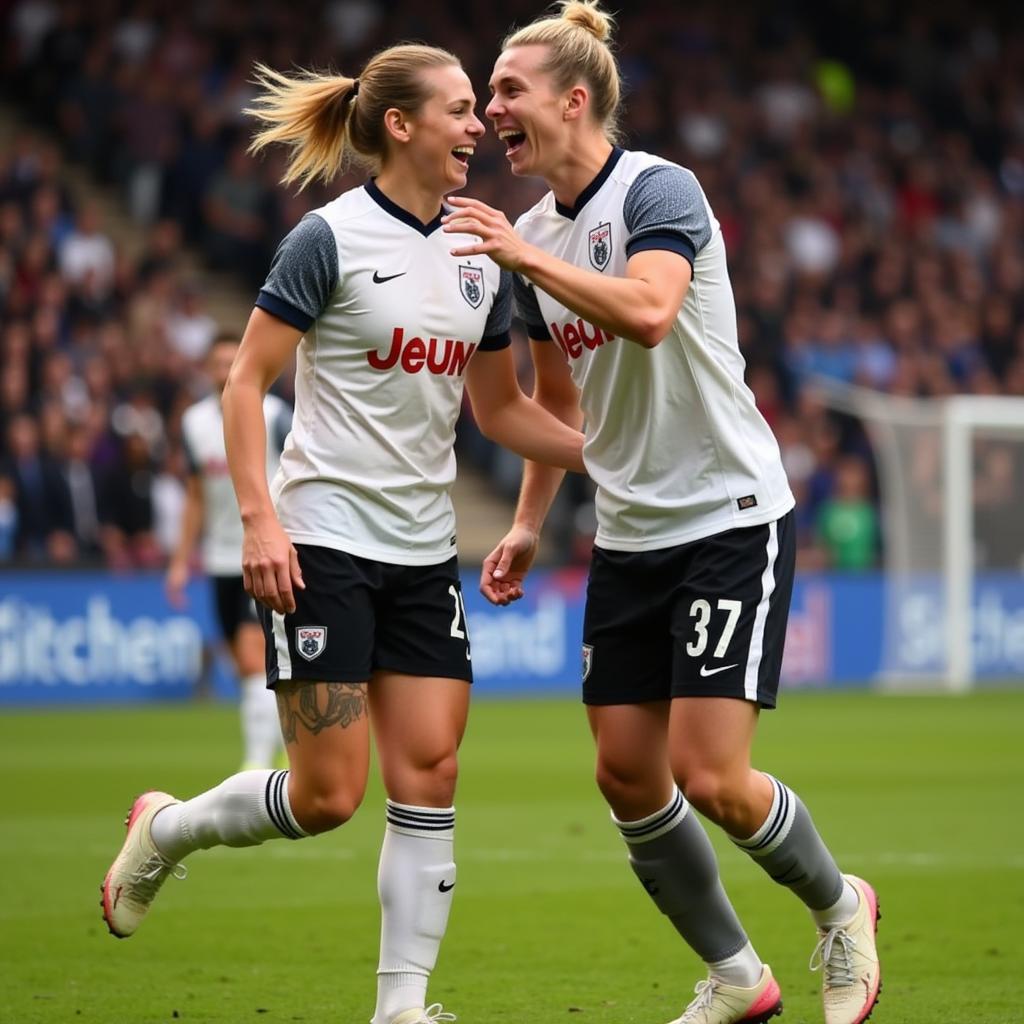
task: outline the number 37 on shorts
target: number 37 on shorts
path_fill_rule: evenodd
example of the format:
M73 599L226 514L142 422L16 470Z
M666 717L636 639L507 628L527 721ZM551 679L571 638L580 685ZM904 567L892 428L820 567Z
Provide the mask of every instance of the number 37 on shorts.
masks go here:
M624 552L595 549L588 588L584 627L584 702L590 704L636 703L688 696L717 696L747 700L768 708L775 706L794 571L795 550L792 512L774 523L732 530L680 546L648 552Z

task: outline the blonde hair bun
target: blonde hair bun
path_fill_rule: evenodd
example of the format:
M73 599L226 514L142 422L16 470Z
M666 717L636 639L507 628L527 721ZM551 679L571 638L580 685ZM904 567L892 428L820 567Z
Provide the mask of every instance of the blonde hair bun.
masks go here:
M578 27L583 28L601 42L609 42L614 25L614 19L598 7L596 3L585 2L585 0L563 0L560 18Z

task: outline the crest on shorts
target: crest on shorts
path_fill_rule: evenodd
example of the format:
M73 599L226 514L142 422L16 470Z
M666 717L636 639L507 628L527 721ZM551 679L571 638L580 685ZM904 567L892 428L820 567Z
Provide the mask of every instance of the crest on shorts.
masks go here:
M295 635L295 647L298 654L309 662L313 660L325 651L327 628L322 626L301 626L296 628Z
M593 646L588 644L582 644L582 680L585 681L588 677L592 668L593 656Z
M461 293L470 306L475 309L479 307L483 301L485 288L483 269L471 265L459 266L459 281Z
M611 232L611 223L605 222L600 224L589 232L589 256L591 264L599 271L603 271L609 262L612 251Z

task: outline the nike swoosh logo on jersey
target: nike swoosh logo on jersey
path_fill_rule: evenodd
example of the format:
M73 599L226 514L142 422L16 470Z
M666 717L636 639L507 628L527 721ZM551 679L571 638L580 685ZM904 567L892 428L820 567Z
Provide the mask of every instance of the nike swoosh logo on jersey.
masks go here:
M448 884L442 879L439 884L438 891L442 893L446 893L450 891L455 887L455 883Z
M700 672L701 677L707 677L712 676L732 668L737 667L738 663L728 665L709 669L705 665L701 665Z
M381 277L377 271L375 271L372 277L373 283L378 284L385 283L405 275L406 272L401 272L397 274Z

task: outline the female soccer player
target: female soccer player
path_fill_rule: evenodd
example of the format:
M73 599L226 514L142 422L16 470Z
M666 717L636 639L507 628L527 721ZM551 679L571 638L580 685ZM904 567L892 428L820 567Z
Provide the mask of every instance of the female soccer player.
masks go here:
M820 932L814 959L823 969L827 1024L857 1024L871 1012L880 986L875 941L877 901L867 882L841 874L799 797L782 782L750 767L751 747L760 709L775 706L794 567L793 504L777 445L745 385L722 233L694 174L661 158L616 147L620 78L608 42L612 21L593 3L564 2L560 14L536 21L507 38L493 72L487 113L504 143L513 174L541 176L552 190L512 228L502 214L472 199L456 198L445 230L481 237L479 244L453 243L454 256L492 259L516 273L517 305L534 344L538 400L570 424L586 421L585 462L597 485L598 532L590 571L583 637L583 695L597 747L597 779L644 889L708 966L709 976L675 1024L724 1024L764 1021L781 1011L780 988L753 948L720 884L714 851L690 804L718 825L775 880L790 887L809 908ZM513 527L485 561L480 589L498 605L519 597L560 472L529 465Z
M242 531L238 507L228 470L223 437L221 399L239 344L238 336L226 333L213 340L206 358L206 370L214 391L185 410L182 419L182 435L189 471L178 545L170 560L164 586L171 604L183 606L193 552L201 536L203 568L211 580L215 605L223 637L228 644L239 681L243 748L242 769L271 767L282 742L275 696L266 686L264 640L252 597L245 592L241 565ZM266 458L267 474L272 476L291 423L291 407L270 393L263 400L268 442Z
M353 816L366 788L371 722L388 798L379 874L382 927L375 1024L414 1024L455 1019L425 999L456 884L453 844L456 756L467 718L472 662L455 554L455 524L449 493L456 469L452 446L464 379L482 431L530 458L582 471L582 437L519 392L508 347L512 280L486 257L455 259L441 227L442 196L466 184L468 160L483 132L469 80L454 55L426 46L397 46L373 57L357 79L306 74L296 80L261 67L263 95L254 112L265 124L253 148L280 141L292 146L286 182L332 177L350 148L378 174L305 218L282 242L246 330L223 399L227 453L244 526L243 569L246 589L262 604L270 685L275 686L290 771L245 771L183 804L165 793L144 793L129 813L127 838L104 883L104 914L115 936L133 933L165 878L189 852L217 845L246 846L281 837L297 839L337 827ZM298 348L294 421L271 489L266 480L263 394Z

